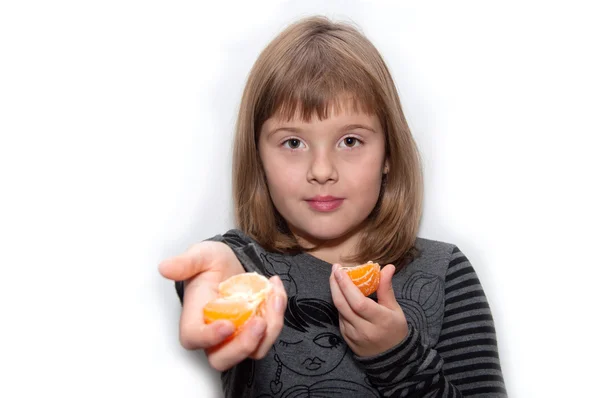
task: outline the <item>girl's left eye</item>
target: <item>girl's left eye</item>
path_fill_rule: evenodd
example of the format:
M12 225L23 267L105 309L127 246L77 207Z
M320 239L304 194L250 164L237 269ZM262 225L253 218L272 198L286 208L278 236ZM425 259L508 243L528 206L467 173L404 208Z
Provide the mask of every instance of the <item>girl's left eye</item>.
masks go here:
M360 146L362 143L362 141L355 137L349 136L350 137L345 137L341 142L341 144L343 147L352 148Z
M283 142L283 146L289 149L293 149L292 150L301 148L302 145L304 145L301 140L294 138L290 138L292 139L287 139L287 140Z

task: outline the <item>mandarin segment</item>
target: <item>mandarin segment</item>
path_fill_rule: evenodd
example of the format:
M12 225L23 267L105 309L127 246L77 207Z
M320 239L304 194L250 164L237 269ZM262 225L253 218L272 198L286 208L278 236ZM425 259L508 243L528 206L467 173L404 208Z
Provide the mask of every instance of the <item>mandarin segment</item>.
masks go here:
M238 297L251 301L259 300L264 300L271 290L271 284L267 278L255 272L247 272L241 274L235 275L220 283L218 287L218 292L221 297L237 298Z
M353 282L365 296L368 296L376 291L379 285L380 277L380 264L369 261L368 263L352 267L342 267L341 269L345 271Z
M203 309L204 319L206 324L214 322L218 320L227 320L232 322L235 327L235 335L241 327L255 315L262 315L264 304L272 289L272 286L267 278L255 272L247 272L241 274L235 275L220 283L218 287L218 297L208 302Z
M204 319L207 324L223 319L231 321L234 325L236 329L241 326L254 314L256 309L249 303L245 300L215 299L207 304L204 308Z

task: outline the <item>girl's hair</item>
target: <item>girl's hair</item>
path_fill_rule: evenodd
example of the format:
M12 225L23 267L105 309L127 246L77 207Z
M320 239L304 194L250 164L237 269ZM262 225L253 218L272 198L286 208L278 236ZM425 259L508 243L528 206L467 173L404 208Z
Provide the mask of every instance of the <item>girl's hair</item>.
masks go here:
M271 200L257 145L260 131L264 122L275 114L289 120L299 113L306 122L316 113L321 121L330 113L348 105L348 97L353 110L377 115L385 132L389 172L383 176L380 197L368 219L355 256L346 260L360 263L370 260L384 264L393 263L399 268L416 254L414 245L422 211L422 174L418 151L403 112L397 91L388 68L376 48L358 29L347 23L335 23L324 17L308 17L291 24L264 49L253 66L244 90L236 126L233 163L233 191L236 220L239 228L269 251L288 253L310 249L299 245Z
M304 333L312 326L323 328L327 325L332 326L337 326L339 321L336 309L329 303L322 300L311 298L303 298L297 299L296 295L288 298L288 305L284 317L284 324L287 326Z

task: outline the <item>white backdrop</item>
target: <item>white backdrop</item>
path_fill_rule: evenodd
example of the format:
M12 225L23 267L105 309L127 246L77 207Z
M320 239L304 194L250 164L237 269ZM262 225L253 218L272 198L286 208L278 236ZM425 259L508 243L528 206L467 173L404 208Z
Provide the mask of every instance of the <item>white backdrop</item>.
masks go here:
M230 149L235 114L248 71L262 48L293 19L315 13L356 22L381 51L395 77L406 114L423 156L426 180L425 212L420 236L456 243L471 260L479 274L493 310L506 383L511 397L592 396L597 370L598 239L599 97L598 12L583 2L489 2L295 1L243 2L219 1L209 5L196 1L3 2L0 8L0 241L1 282L0 397L36 397L56 393L63 397L219 397L219 381L200 353L186 352L178 343L179 306L172 283L161 278L156 267L163 258L180 253L193 243L232 227L230 192Z

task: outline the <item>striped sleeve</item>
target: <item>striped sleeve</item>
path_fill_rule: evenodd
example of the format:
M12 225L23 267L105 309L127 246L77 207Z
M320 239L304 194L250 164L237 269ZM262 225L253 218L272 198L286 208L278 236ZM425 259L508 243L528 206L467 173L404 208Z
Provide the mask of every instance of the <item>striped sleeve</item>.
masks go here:
M492 315L480 282L472 266L459 249L454 248L446 276L445 297L445 313L440 338L434 347L423 346L419 331L409 324L409 334L402 343L379 355L367 358L355 357L365 370L370 381L384 397L440 397L444 398L465 397L507 397L498 355L495 331Z
M458 387L464 396L497 397L506 397L506 392L498 352L494 322L490 308L476 272L467 258L458 248L454 248L446 277L445 300L445 311L441 334L436 345L437 350L444 360L443 371L450 383Z

